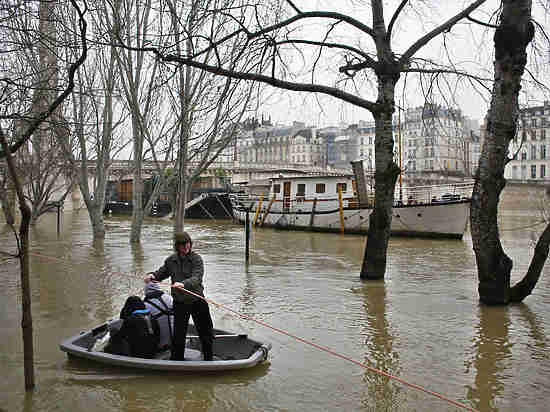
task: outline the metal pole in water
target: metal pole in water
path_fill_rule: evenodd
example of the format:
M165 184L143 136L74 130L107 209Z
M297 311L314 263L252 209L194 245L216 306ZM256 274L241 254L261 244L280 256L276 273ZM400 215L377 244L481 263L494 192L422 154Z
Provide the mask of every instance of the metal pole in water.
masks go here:
M57 204L57 236L59 239L60 233L60 210L61 202L58 201Z
M246 233L245 240L245 262L248 263L249 261L249 249L250 231L249 208L246 209L245 228L245 235Z

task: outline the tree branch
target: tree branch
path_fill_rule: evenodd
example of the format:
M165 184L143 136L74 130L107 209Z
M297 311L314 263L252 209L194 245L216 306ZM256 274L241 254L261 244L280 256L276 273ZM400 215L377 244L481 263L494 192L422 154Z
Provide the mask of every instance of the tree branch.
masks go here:
M372 67L376 65L376 61L367 54L360 50L354 47L341 44L333 43L329 43L317 41L303 40L286 40L275 43L277 45L290 44L304 44L323 47L334 48L338 48L344 50L346 50L359 55L364 59L368 61L368 67Z
M367 34L374 38L375 34L373 29L359 21L347 15L335 12L315 11L310 12L301 12L285 20L255 32L250 32L243 27L217 41L212 43L207 47L197 53L190 56L190 58L196 58L209 51L216 48L225 42L238 35L244 33L249 40L257 38L269 33L290 25L302 19L317 18L324 18L338 20L349 24L362 32Z
M402 1L394 13L389 24L386 36L386 39L389 43L391 39L391 35L393 28L394 25L399 15L409 1L410 0L402 0Z
M486 23L479 20L473 18L468 15L468 16L465 18L477 24L490 28L496 29L498 26Z
M427 34L418 40L403 54L399 60L401 65L406 65L407 63L413 55L435 37L447 30L451 28L459 21L467 16L473 11L483 4L487 0L477 0L464 10Z
M86 59L88 49L86 36L87 24L84 15L87 11L87 4L85 3L84 10L81 10L76 0L69 0L79 15L79 22L82 48L82 52L79 58L69 67L68 76L68 83L65 89L44 112L35 117L28 127L17 140L16 142L9 147L10 153L15 153L21 146L27 142L30 137L36 130L44 120L45 120L53 113L72 91L75 85L74 78L78 67L82 65ZM4 150L0 150L0 159L4 158L7 154Z
M160 59L166 62L172 62L193 67L215 74L236 79L256 81L286 90L308 92L320 93L332 96L357 106L362 107L370 111L376 111L377 105L373 102L363 99L351 94L333 87L314 84L299 83L286 81L274 78L273 77L255 73L248 73L225 69L220 67L212 66L204 63L198 62L190 58L185 58L173 55L163 56L156 50L149 48L150 51L154 51Z
M286 1L297 13L301 13L301 12L294 4L291 0L286 0Z

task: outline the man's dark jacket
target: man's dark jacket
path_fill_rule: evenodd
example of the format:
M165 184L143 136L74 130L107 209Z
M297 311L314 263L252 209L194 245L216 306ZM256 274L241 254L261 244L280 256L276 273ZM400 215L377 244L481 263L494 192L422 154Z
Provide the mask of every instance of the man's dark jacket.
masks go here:
M176 253L168 257L165 261L162 267L157 270L154 274L156 280L161 281L171 276L171 283L180 282L184 283L186 289L194 293L204 297L204 289L203 284L204 268L203 261L200 255L191 250L188 254L182 257ZM199 299L199 298L183 291L173 288L172 295L176 302L187 303L191 303Z

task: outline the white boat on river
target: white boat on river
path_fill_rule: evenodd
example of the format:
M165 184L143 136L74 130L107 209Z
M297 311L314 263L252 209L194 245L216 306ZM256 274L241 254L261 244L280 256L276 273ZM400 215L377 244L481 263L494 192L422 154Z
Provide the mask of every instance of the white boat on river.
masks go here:
M369 217L373 209L374 195L368 195L360 203L354 177L352 174L339 176L305 176L272 178L268 194L258 195L231 195L234 217L241 223L245 223L247 212L252 224L257 227L274 227L282 229L367 234L369 225ZM469 218L469 211L473 182L467 182L432 186L402 187L397 186L391 228L391 235L422 237L462 238Z

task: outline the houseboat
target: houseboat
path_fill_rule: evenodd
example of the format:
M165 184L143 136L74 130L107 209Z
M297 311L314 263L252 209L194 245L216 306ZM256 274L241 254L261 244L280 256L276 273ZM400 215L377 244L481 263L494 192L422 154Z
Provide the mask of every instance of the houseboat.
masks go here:
M201 187L198 184L191 192L191 198L187 203L185 207L185 218L194 219L232 219L231 203L229 199L228 188L219 188ZM104 213L111 215L131 215L133 210L132 196L133 184L132 178L113 182L108 182L107 186ZM168 192L162 192L152 206L149 216L154 217L165 217L173 214ZM143 206L147 203L153 191L154 185L158 183L154 178L144 179Z
M374 191L358 191L354 174L337 176L317 176L280 177L271 179L269 189L262 195L231 195L234 217L241 222L245 222L247 213L252 224L256 227L273 227L282 229L367 234L369 226L369 216L373 210L374 200ZM391 228L391 234L397 236L436 237L461 239L467 226L473 182L466 182L433 186L405 187L397 184Z

